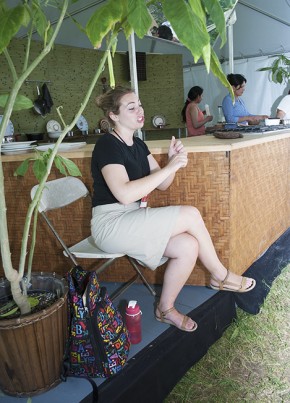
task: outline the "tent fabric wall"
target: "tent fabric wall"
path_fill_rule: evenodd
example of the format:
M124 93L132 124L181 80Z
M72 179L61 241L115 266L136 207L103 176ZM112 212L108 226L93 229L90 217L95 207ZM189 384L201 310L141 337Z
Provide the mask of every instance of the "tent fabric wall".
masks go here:
M269 73L257 71L261 67L271 66L274 57L266 56L253 58L236 60L234 63L234 73L243 74L247 80L247 85L243 97L249 111L254 114L266 114L275 118L276 108L283 96L287 95L290 86L285 83L281 84L273 83L270 79ZM204 66L193 66L189 68L184 68L184 85L185 99L190 88L195 85L199 85L204 89L203 100L200 106L202 110L206 102L209 105L211 113L214 117L213 124L217 122L218 118L218 108L227 92L227 91L213 74L207 74ZM225 74L229 74L229 65L226 61L222 66ZM290 57L290 53L286 53L285 56Z

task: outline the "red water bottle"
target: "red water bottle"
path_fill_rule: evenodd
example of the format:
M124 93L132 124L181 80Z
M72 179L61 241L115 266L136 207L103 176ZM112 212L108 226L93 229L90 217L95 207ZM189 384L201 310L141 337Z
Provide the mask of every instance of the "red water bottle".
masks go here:
M141 318L142 313L139 306L138 304L137 306L137 301L131 300L133 301L129 301L128 305L126 308L126 324L129 334L131 343L134 344L140 343L142 339Z

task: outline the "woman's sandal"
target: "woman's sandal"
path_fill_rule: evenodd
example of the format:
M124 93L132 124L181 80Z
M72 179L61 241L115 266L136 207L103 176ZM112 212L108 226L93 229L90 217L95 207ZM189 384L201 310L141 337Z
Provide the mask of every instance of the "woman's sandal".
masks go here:
M247 286L247 281L249 278L241 276L241 283L235 283L227 280L229 276L231 271L227 270L227 274L224 280L223 281L219 281L215 279L210 279L217 282L218 286L214 285L210 282L210 287L215 290L222 291L228 291L240 293L244 293L252 290L256 285L256 280L251 278L250 277L252 282L250 286Z
M196 330L197 328L198 327L196 322L194 322L194 324L192 328L188 329L186 327L187 321L191 319L188 316L184 315L183 316L183 320L180 328L174 322L169 319L166 319L166 315L176 309L175 307L172 307L165 311L161 311L157 305L156 311L157 310L159 314L159 316L158 317L156 313L155 316L156 320L158 321L172 325L183 331L190 332L192 332Z

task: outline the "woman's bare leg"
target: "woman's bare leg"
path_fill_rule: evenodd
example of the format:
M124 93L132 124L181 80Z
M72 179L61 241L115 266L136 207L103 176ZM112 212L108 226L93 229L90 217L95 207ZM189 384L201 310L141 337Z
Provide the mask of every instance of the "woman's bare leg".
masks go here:
M190 234L197 240L198 244L199 253L198 257L211 274L213 278L219 281L224 280L227 274L227 270L218 258L212 240L198 209L190 206L180 206L180 212L173 230L172 237L174 237L179 234L186 233ZM230 281L235 282L239 284L241 278L242 277L231 272L230 277L231 275ZM252 285L252 279L247 279L247 286Z
M165 272L161 295L159 303L159 310L163 312L173 307L174 307L175 301L178 295L191 273L195 265L198 254L198 243L191 235L184 233L175 236L170 239L166 248L164 255L170 258ZM180 329L184 316L184 315L175 310L166 315L166 318L172 320ZM192 329L195 324L193 320L189 319L186 324L186 329Z

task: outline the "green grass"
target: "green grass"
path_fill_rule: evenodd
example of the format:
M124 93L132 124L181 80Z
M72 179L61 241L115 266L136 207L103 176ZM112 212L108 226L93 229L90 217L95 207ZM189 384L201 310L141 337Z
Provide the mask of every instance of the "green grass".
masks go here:
M221 338L213 345L202 359L192 367L175 387L165 401L167 403L187 403L191 402L224 403L252 402L259 403L285 403L290 402L290 265L288 265L276 279L258 315L251 315L239 309L237 313L237 319L225 332Z

